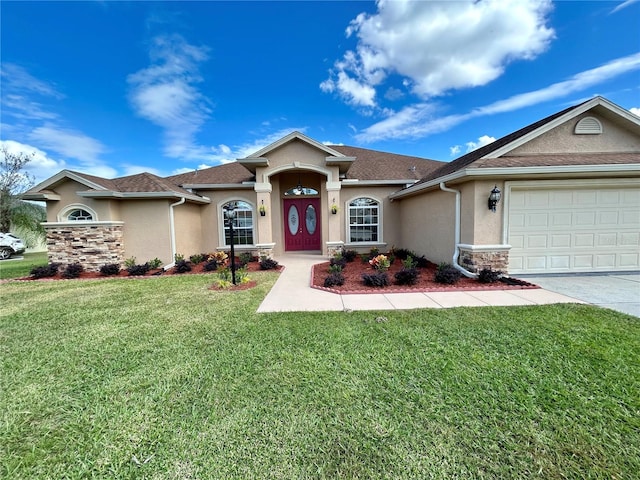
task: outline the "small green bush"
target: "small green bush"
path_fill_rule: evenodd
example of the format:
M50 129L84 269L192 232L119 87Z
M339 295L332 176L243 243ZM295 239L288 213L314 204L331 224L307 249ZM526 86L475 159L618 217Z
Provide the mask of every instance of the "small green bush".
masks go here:
M267 257L263 257L260 261L260 269L263 270L267 270L276 269L279 265L277 261L273 259Z
M70 279L79 278L84 269L80 263L76 263L74 264L69 264L62 273L61 276L66 279Z
M417 282L419 274L417 268L414 267L410 268L403 268L399 271L394 274L395 282L398 285L415 285Z
M146 263L148 264L150 269L157 269L161 267L163 263L160 259L156 257L148 262Z
M30 272L31 276L37 279L41 278L52 277L58 273L59 265L58 263L52 263L45 266L34 267Z
M389 285L389 280L388 276L386 272L378 272L371 274L362 274L362 279L365 286L376 287L384 287Z
M100 267L100 271L101 275L106 276L114 276L119 274L120 270L120 265L118 264L105 264Z
M344 285L345 279L345 278L343 274L339 272L334 272L336 273L332 273L326 277L325 278L324 283L324 287L327 287L340 286Z
M498 282L501 276L502 276L502 272L498 270L493 270L490 268L484 268L479 272L478 277L478 281L485 284Z
M341 256L336 256L330 259L330 267L333 266L338 266L340 267L340 271L346 267L347 261L344 257L340 255Z
M126 269L133 267L136 265L137 265L135 257L130 257L124 261L124 265Z
M448 284L454 284L461 278L461 274L453 265L446 263L441 263L438 267L436 271L434 279L437 283Z
M339 264L330 264L328 270L330 274L334 273L338 273L342 272L343 267Z
M202 254L194 254L189 257L189 261L193 264L195 265L199 264L205 260L205 256Z
M244 252L239 254L239 263L243 266L245 266L252 261L253 261L253 257L251 253L249 252Z
M146 275L149 271L150 269L148 263L143 264L139 265L134 265L127 268L128 275L133 276L142 276Z

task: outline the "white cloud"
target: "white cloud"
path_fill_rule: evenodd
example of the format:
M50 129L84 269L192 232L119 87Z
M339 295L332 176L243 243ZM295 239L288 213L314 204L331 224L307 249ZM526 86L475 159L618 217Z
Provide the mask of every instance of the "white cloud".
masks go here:
M640 52L629 56L616 59L597 67L577 74L567 80L550 85L541 89L516 95L470 111L463 114L454 114L438 118L436 106L431 103L419 103L407 106L400 111L392 114L383 120L368 127L356 135L357 140L365 143L387 139L412 138L424 137L429 135L447 130L465 121L475 118L513 111L573 94L612 79L617 76L640 69Z
M457 156L460 152L461 150L461 146L459 145L454 145L456 146L449 147L450 151L450 156L455 157L453 156Z
M31 157L30 162L25 166L25 170L35 178L36 184L55 174L66 167L64 160L56 160L52 158L45 152L37 147L12 140L0 140L0 145L3 149L6 148L8 152L16 154L24 153Z
M208 59L208 48L191 45L178 35L154 37L150 52L151 66L130 75L127 80L131 86L130 101L137 114L162 128L164 132L165 154L170 157L187 159L200 158L208 158L207 148L195 144L195 136L211 113L210 102L195 86L202 81L199 71L199 65Z
M479 137L477 141L470 141L465 143L467 148L466 152L468 153L491 143L495 141L497 138L486 135L482 135L484 136Z
M627 0L617 5L610 13L616 13L621 10L633 4L638 2L639 0Z
M46 124L32 130L28 136L30 140L35 142L47 149L52 150L66 157L73 158L89 164L99 162L99 157L105 150L103 144L97 140L81 132L70 129L65 129L52 124Z
M30 74L21 66L11 63L2 63L0 70L0 76L2 77L3 89L10 90L28 91L42 96L60 99L65 96L57 90L52 84L42 81L34 77Z
M443 94L450 90L484 85L500 76L508 63L520 59L532 59L546 50L555 33L546 25L552 6L550 0L533 0L494 2L419 2L408 0L378 0L376 14L360 14L351 22L346 31L347 36L357 36L357 49L347 51L341 60L336 61L328 79L321 83L321 89L326 92L336 92L350 105L370 107L375 105L376 89L389 75L398 74L413 93L425 99Z
M639 117L640 117L640 108L637 108L633 107L629 109L630 112Z

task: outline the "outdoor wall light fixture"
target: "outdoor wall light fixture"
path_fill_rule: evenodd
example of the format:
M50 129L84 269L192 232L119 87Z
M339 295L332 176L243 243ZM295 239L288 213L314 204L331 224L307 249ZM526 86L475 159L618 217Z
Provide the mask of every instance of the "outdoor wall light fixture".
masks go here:
M234 237L234 221L236 217L236 210L235 212L236 204L234 203L229 203L224 206L224 215L229 227L230 235L230 247L231 267L232 281L233 285L236 285L236 274L235 276L236 268L235 262Z
M492 212L496 212L496 206L500 200L501 198L501 192L497 187L497 185L495 185L490 194L488 200L488 207Z
M298 183L294 191L294 194L297 195L301 195L303 192L303 187L301 183L300 174L299 176Z

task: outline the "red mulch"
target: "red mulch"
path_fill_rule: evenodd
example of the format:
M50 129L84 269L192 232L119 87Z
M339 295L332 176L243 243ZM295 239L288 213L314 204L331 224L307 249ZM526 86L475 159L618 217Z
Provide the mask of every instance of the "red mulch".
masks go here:
M354 262L348 263L342 272L345 278L345 282L343 286L324 287L324 280L329 274L329 262L314 265L312 272L312 288L340 294L385 293L447 292L456 291L530 289L540 287L521 280L509 278L511 284L500 282L489 284L483 284L473 278L461 277L456 284L448 285L435 282L434 278L437 267L432 264L426 268L419 268L418 282L412 286L394 284L394 274L402 268L401 260L396 260L387 272L389 277L390 285L386 287L368 287L364 285L361 277L363 273L371 274L376 272L369 264L364 263L358 258Z
M176 273L174 268L164 271L161 269L150 270L146 275L140 276L130 276L126 270L121 270L118 275L105 276L98 272L82 272L78 278L71 280L107 279L112 278L134 278L138 279L145 278L152 278L158 276L183 275L196 274L209 274L216 275L218 271L204 271L205 262L196 265L192 265L192 271L180 274ZM215 286L209 288L213 290L224 290L231 291L246 290L255 287L258 282L249 280L249 282L227 288L219 288ZM62 273L64 269L63 265L56 276L37 279L30 276L16 279L22 281L46 281L69 280L62 277ZM261 271L259 262L251 262L247 264L248 272ZM275 271L281 271L282 266L279 266Z

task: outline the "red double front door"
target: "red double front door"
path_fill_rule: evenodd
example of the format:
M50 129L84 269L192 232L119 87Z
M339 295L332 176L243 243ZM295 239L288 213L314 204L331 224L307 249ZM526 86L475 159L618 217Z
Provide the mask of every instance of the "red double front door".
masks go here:
M284 214L285 246L285 251L310 250L321 250L320 221L320 200L317 198L294 198L294 199L283 199Z

